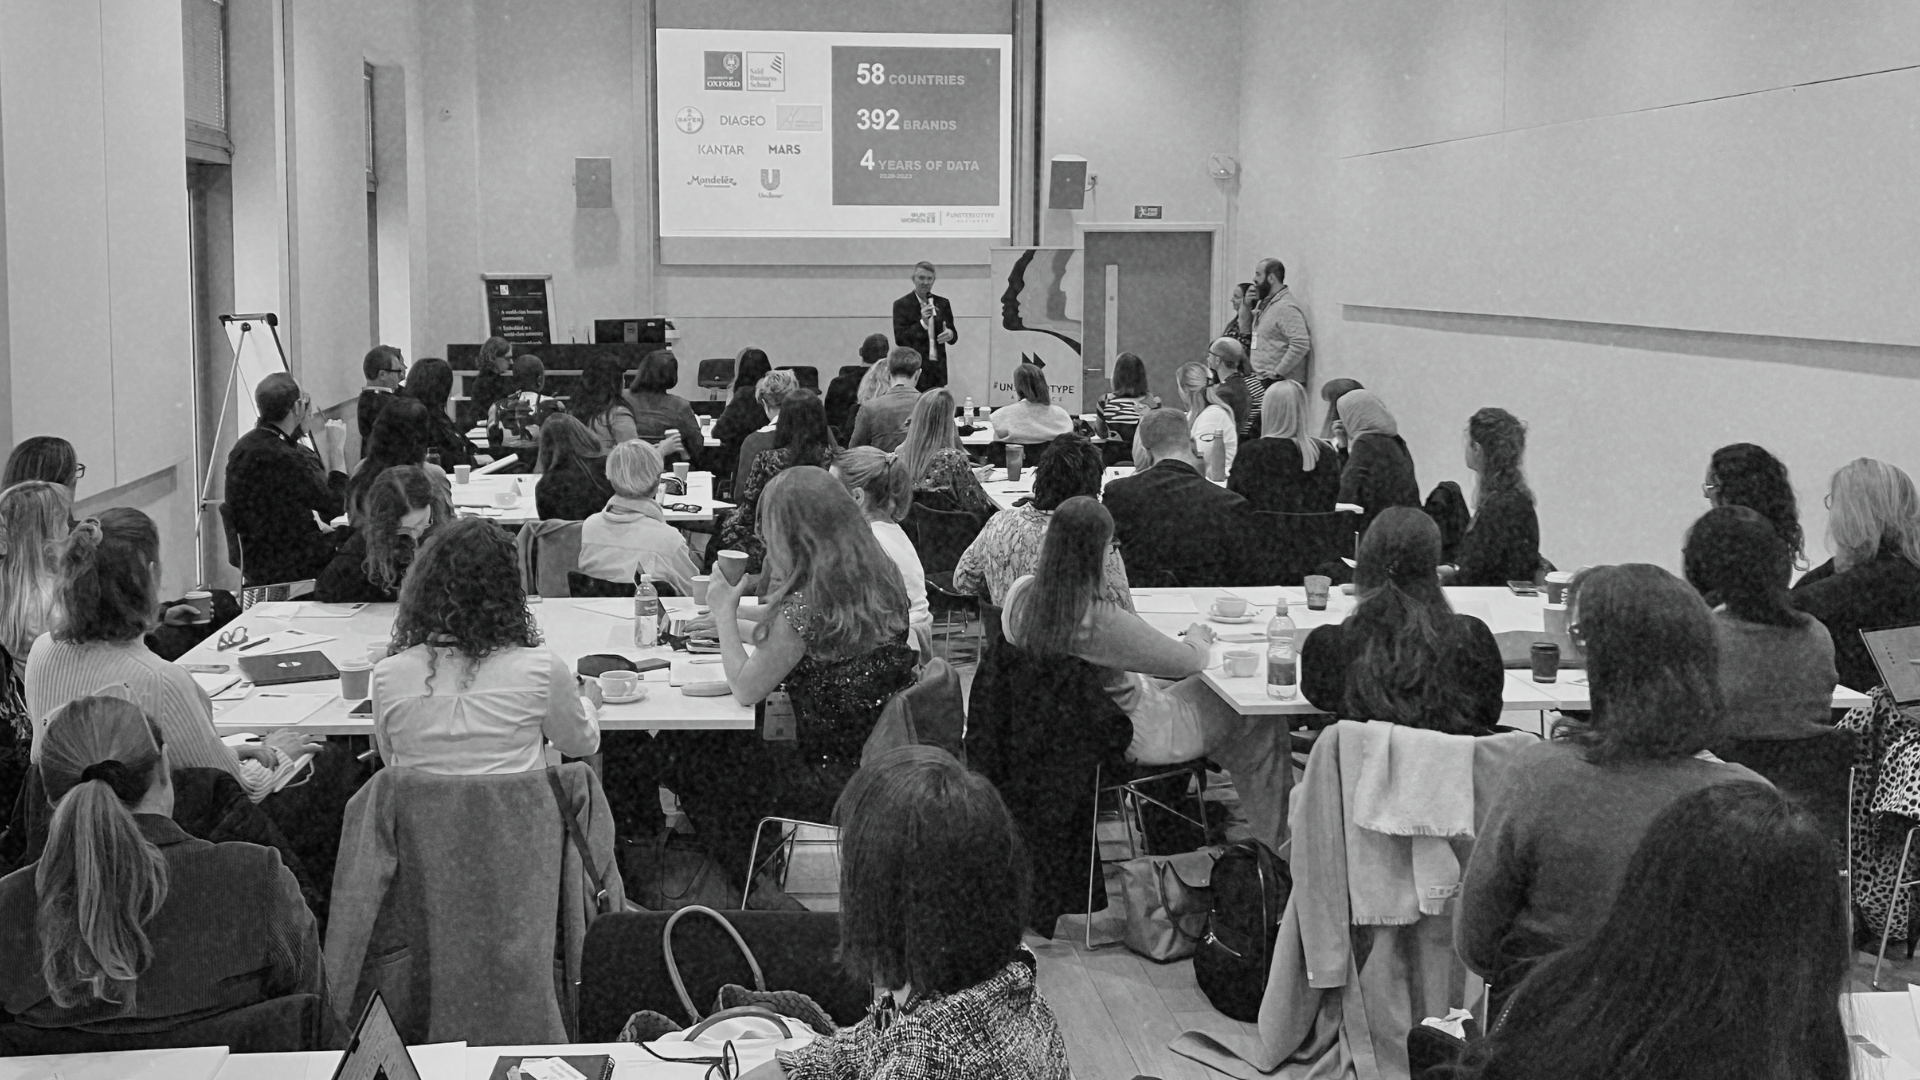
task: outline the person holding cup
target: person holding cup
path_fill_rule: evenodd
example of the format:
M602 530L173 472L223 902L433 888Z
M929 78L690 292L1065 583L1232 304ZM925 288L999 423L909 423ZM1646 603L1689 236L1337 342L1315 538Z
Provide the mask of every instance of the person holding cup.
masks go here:
M1503 713L1505 676L1499 648L1490 630L1480 619L1452 611L1436 575L1441 543L1438 528L1424 512L1406 506L1384 510L1361 542L1355 573L1356 608L1342 623L1315 627L1300 646L1301 692L1319 710L1347 719L1386 721L1458 735L1490 735Z
M617 445L607 457L606 474L615 492L602 509L582 522L578 570L589 577L612 582L632 582L637 571L644 570L658 581L671 586L675 595L690 596L698 565L680 530L668 524L655 500L664 466L659 451L643 440L633 439Z
M455 521L427 540L404 578L388 656L374 666L371 690L375 744L384 763L448 776L522 772L546 767L544 744L549 741L564 754L578 759L599 750L598 709L602 696L597 682L579 680L568 661L545 646L525 599L513 537L483 517Z

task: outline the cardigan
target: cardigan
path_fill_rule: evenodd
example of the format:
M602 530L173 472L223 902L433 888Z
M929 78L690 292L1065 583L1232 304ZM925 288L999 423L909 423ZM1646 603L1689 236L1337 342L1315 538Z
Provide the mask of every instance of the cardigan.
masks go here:
M1445 731L1451 734L1483 734L1498 725L1504 706L1505 675L1498 645L1485 623L1470 615L1454 613L1446 653L1439 668L1429 677L1450 681L1471 701L1465 729L1453 729L1418 718L1371 715L1358 702L1354 688L1357 641L1348 622L1318 626L1308 633L1299 648L1301 694L1320 711L1344 718L1362 720L1382 720Z
M1227 489L1245 497L1254 511L1302 514L1332 512L1341 481L1341 465L1338 455L1330 445L1322 445L1313 472L1302 471L1300 448L1291 438L1258 438L1241 443L1228 476Z
M1485 497L1460 543L1456 560L1458 571L1451 583L1458 586L1503 586L1511 580L1532 580L1540 564L1538 522L1533 499L1515 490L1490 493Z

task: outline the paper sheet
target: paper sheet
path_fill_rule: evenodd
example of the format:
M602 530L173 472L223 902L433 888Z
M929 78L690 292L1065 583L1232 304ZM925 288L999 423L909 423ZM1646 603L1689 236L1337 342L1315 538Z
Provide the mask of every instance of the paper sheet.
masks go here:
M704 654L696 655L676 654L671 661L669 681L672 686L682 686L689 682L725 681L726 677L720 656L716 654Z
M307 605L304 601L265 601L255 604L247 610L247 614L258 618L277 619L287 619L295 617L301 608Z
M234 727L257 726L275 728L297 726L338 698L337 683L327 683L335 688L332 694L303 694L277 690L258 690L213 718L216 727Z
M239 656L260 656L315 649L320 644L336 640L335 636L294 629L287 629L251 638L241 646L228 651L228 655Z
M1136 590L1133 595L1135 610L1139 613L1198 614L1198 610L1190 594L1182 591L1164 592L1155 592Z
M209 697L214 697L239 682L242 676L236 671L230 671L226 673L193 673L194 680Z
M349 618L358 613L368 605L363 603L325 604L314 602L303 604L295 618L318 619Z
M1285 598L1304 605L1305 598L1303 589L1287 589L1275 586L1236 586L1221 590L1222 595L1239 597L1256 606L1272 608Z
M0 1080L214 1080L229 1057L227 1047L221 1046L176 1049L124 1051L25 1057L0 1058Z
M1908 993L1848 993L1841 1003L1843 1025L1847 1033L1853 1064L1851 1075L1858 1080L1920 1080L1920 1071L1908 1059L1908 1055L1920 1055L1920 1031L1916 1031L1915 1014Z

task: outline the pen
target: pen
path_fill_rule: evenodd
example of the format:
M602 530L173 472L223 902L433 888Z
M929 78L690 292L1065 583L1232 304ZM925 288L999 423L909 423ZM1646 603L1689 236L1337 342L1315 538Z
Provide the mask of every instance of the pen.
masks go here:
M263 638L239 647L239 651L245 651L266 643L271 639L269 638Z

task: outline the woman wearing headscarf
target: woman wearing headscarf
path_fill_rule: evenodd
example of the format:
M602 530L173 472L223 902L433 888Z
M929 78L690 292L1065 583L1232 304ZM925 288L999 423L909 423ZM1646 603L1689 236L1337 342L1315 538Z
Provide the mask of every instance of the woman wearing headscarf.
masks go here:
M1253 510L1289 513L1325 513L1333 510L1341 479L1340 459L1331 445L1308 435L1308 394L1301 384L1287 379L1268 387L1260 414L1261 436L1240 446L1227 483L1228 489L1245 496Z
M1344 453L1347 443L1343 432L1336 431L1339 419L1338 402L1341 396L1351 391L1365 388L1356 379L1338 378L1329 381L1322 386L1320 393L1327 406L1320 438L1333 443Z
M1372 390L1352 390L1338 398L1339 424L1349 440L1349 451L1337 497L1337 504L1358 507L1357 531L1363 534L1381 512L1394 506L1422 507L1412 456L1398 433L1396 420Z

